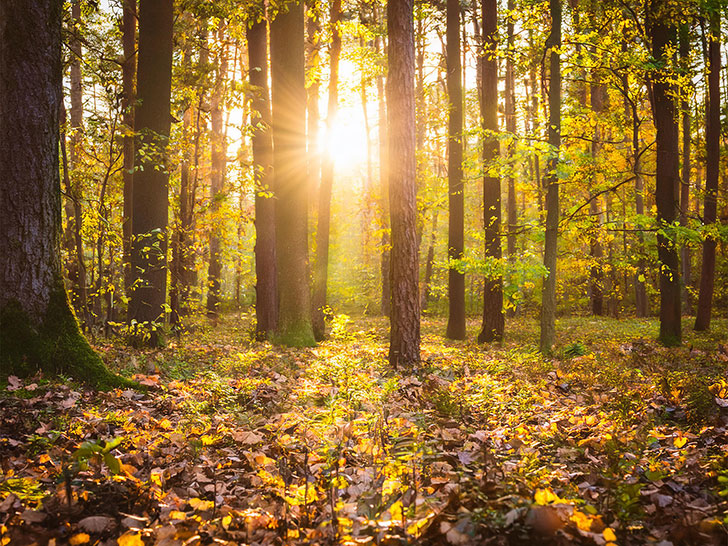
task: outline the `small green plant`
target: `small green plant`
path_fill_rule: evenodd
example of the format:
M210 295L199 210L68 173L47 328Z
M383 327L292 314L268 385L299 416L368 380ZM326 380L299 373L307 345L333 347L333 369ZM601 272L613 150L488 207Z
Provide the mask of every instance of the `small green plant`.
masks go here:
M72 457L77 462L79 469L83 470L88 469L89 461L99 465L104 462L114 476L121 473L121 461L111 452L123 442L124 437L117 437L108 441L104 440L90 440L82 443L80 447L73 453Z
M588 351L587 347L580 341L576 341L568 345L564 349L564 355L568 358L573 358L586 355Z

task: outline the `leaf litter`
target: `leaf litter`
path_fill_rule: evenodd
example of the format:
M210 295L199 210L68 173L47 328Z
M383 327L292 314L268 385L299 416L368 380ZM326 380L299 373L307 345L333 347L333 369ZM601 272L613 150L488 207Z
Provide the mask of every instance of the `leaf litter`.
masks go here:
M2 471L0 486L0 544L194 545L199 544L531 544L725 544L728 488L728 436L726 355L721 347L664 349L634 337L635 331L608 338L601 327L583 335L593 341L587 350L546 360L517 338L494 348L441 340L439 320L424 323L423 366L411 372L391 370L386 361L386 327L381 320L359 319L346 331L312 349L286 349L248 340L238 322L229 316L213 330L204 325L158 351L129 349L120 342L97 347L111 366L131 374L147 391L98 392L41 377L8 379L1 396L0 447ZM520 325L525 333L534 327L524 320Z

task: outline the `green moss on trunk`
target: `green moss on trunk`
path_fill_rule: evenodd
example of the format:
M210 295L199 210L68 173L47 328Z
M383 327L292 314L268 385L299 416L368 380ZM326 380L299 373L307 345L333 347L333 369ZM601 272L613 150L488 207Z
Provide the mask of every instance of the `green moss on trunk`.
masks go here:
M62 374L72 377L89 385L104 389L122 386L135 386L133 382L118 376L109 371L98 354L94 351L81 333L76 319L70 307L62 283L60 279L51 295L44 319L41 325L35 325L18 301L11 301L0 310L0 370L1 374L30 375L40 370L53 375Z
M312 347L316 345L316 341L314 337L312 326L310 321L302 320L297 321L293 321L288 324L281 324L278 331L273 337L274 343L291 347Z

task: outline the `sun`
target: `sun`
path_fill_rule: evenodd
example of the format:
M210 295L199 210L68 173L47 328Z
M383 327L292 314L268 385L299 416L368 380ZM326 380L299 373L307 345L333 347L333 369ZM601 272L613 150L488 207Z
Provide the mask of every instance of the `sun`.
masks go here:
M367 141L366 130L363 116L358 116L349 109L342 109L332 127L323 126L320 131L319 146L322 153L329 153L333 159L337 172L344 174L357 170L367 162Z

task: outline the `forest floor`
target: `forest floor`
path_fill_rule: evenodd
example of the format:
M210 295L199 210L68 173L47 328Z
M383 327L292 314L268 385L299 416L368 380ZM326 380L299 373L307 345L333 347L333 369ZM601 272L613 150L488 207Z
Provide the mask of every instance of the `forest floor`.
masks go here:
M392 371L386 363L387 319L336 317L330 339L312 349L283 349L250 340L248 318L228 314L214 326L205 319L160 350L132 350L119 341L96 344L111 369L136 378L148 391L91 392L78 384L37 377L0 384L0 544L118 544L122 546L220 544L661 544L727 544L728 531L728 320L714 321L712 334L697 335L687 328L684 347L663 349L654 342L658 326L655 320L572 318L559 319L556 355L546 360L535 349L537 326L534 320L509 319L504 344L489 346L443 340L444 320L424 319L421 369ZM474 321L469 324L471 337L478 329Z

